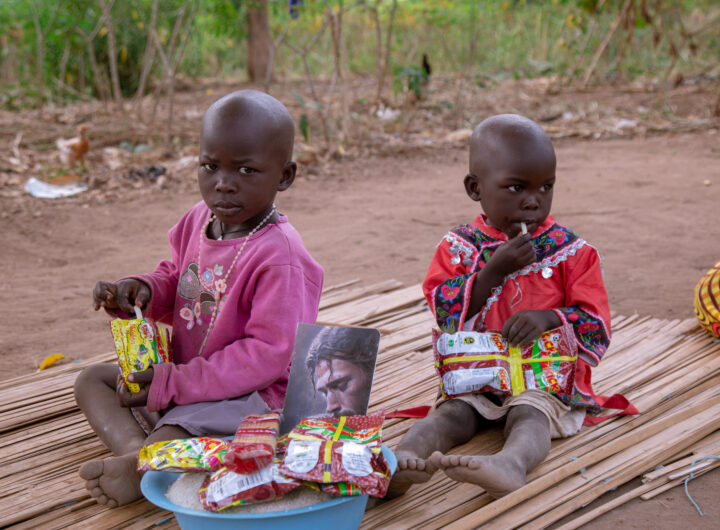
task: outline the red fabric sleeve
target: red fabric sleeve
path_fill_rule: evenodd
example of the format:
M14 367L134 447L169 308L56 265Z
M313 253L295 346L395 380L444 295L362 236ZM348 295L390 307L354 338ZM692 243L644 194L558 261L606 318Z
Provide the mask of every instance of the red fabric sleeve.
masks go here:
M472 267L461 264L453 264L451 260L453 256L449 250L450 244L444 239L438 246L435 253L422 286L424 294L438 325L441 330L451 333L461 330L467 317L473 315L467 315L472 289L476 275L467 273Z

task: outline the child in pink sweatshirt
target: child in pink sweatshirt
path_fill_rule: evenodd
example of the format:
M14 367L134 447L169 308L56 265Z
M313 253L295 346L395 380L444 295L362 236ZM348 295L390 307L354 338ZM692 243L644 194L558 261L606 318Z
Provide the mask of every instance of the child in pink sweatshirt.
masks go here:
M278 213L273 202L277 192L286 190L294 180L297 167L293 160L294 122L281 102L262 92L243 90L227 95L211 105L203 119L197 180L203 200L189 210L169 232L172 259L160 262L155 271L113 282L97 282L93 295L96 310L102 307L116 316L132 316L134 305L143 308L144 316L172 325L172 361L128 376L143 389L132 395L113 364L91 365L80 374L75 385L76 400L94 430L115 456L85 463L79 471L96 502L113 506L129 503L141 496L136 461L137 450L146 443L202 435L232 435L247 414L261 414L283 406L297 323L313 323L317 315L324 272L304 248L300 237L284 215Z

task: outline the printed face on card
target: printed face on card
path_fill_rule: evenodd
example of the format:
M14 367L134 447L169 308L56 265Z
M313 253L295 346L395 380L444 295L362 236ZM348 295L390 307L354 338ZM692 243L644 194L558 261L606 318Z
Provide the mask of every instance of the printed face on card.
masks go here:
M302 417L319 416L347 416L367 413L379 344L380 332L374 329L308 324L302 324L298 326L288 387L283 410L284 419L280 430L281 434L290 431Z

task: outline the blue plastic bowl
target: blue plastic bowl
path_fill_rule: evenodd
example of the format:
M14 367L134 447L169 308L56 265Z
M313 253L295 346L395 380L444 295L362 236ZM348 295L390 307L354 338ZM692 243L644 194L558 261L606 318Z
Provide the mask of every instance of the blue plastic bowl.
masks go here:
M249 528L256 529L314 529L331 526L334 530L356 529L360 526L369 496L338 497L322 503L284 511L249 514L231 513L215 513L190 509L176 504L168 500L165 494L169 486L179 477L178 473L155 471L148 471L142 476L141 487L143 495L151 502L157 506L173 512L178 523L182 530L235 529ZM382 451L393 474L396 469L397 463L395 456L389 448L383 445Z

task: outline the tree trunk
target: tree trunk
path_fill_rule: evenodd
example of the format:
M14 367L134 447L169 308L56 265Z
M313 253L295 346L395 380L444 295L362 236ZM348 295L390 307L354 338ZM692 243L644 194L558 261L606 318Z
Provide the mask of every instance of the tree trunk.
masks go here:
M55 22L60 6L60 0L58 0L50 21L45 29L42 28L40 17L40 12L38 7L34 1L30 3L33 18L33 22L36 32L35 79L37 94L37 107L41 109L43 105L44 85L44 70L45 48L45 40Z
M264 81L269 68L271 52L273 44L269 26L268 7L268 0L251 0L247 6L248 40L248 57L246 68L248 77L251 82L260 82Z
M115 0L112 0L108 5L107 0L100 0L100 5L105 21L107 32L108 55L111 77L112 89L113 97L119 108L121 106L122 96L119 79L117 63L117 57L116 44L112 16L111 11Z

